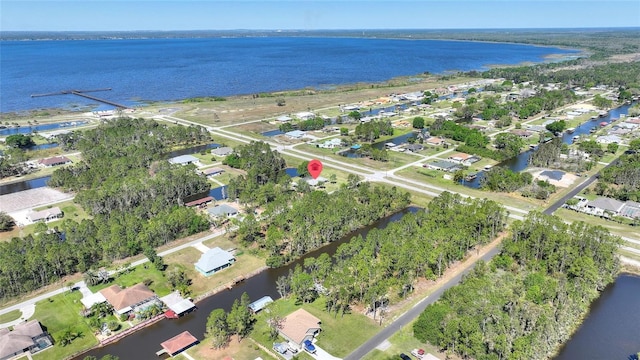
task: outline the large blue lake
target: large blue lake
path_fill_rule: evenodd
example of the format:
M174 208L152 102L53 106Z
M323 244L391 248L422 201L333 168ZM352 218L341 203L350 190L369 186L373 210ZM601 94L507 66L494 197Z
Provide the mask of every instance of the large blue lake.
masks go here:
M71 95L31 98L30 94L38 94L73 89L78 90L109 88L114 90L93 94L120 103L133 104L141 100L173 100L202 96L226 96L312 87L318 89L349 83L381 81L396 77L413 75L425 72L438 73L487 69L489 65L545 61L547 55L554 54L576 55L578 51L526 45L453 41L347 38L276 37L247 37L240 38L152 39L27 41L0 41L0 80L0 111L4 112L53 107L67 108L95 103L90 100Z

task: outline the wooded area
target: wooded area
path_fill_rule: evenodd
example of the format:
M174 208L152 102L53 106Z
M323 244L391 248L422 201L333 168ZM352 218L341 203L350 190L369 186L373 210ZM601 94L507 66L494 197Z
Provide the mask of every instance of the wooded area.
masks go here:
M195 143L203 140L203 131L197 128L169 127L141 119L121 118L101 125L95 129L74 134L76 148L82 151L84 160L72 166L55 171L49 185L78 191L75 201L95 217L77 222L72 219L67 219L50 231L45 223L39 223L34 234L0 243L0 298L10 297L34 290L75 272L82 272L102 264L111 264L113 260L139 254L146 248L160 246L178 238L209 229L209 221L191 209L181 206L182 197L207 190L209 186L205 179L188 167L170 164L163 159L170 145Z
M578 323L588 310L590 304L608 284L613 281L619 266L616 252L620 239L611 235L606 229L579 222L568 225L558 217L544 215L540 213L530 213L525 220L513 222L511 236L503 241L503 250L489 265L478 263L473 272L466 276L461 284L446 291L440 300L426 309L414 324L414 334L419 340L431 343L446 351L466 358L485 359L541 359L550 357L560 344L567 340Z
M291 294L301 301L310 302L321 293L327 297L327 311L337 314L349 310L349 304L362 304L376 315L382 305L388 304L390 300L404 297L412 290L417 278L436 279L453 263L462 259L470 249L488 242L495 238L505 225L506 213L499 204L489 200L463 199L460 195L444 192L430 203L426 210L420 210L413 214L405 214L401 220L390 224L384 229L371 229L365 237L359 236L340 246L332 259L326 254L305 260L305 269L298 268L285 278L279 279L277 286L281 295Z

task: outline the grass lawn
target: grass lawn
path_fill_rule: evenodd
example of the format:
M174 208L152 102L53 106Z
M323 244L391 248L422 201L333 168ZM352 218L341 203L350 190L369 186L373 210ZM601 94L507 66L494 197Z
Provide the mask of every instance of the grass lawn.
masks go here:
M90 348L98 343L85 319L80 316L79 311L83 308L80 301L81 295L80 291L79 292L63 293L37 303L35 314L31 319L37 319L47 330L54 340L54 346L47 350L32 356L36 359L64 359L82 350ZM67 329L80 335L67 346L62 346L56 343L59 338Z
M599 217L563 208L559 208L554 214L566 221L581 221L593 225L599 225L605 227L614 235L623 236L635 239L640 240L640 232L637 228L601 218Z
M38 211L48 209L54 207L54 205L60 208L64 214L64 219L72 219L77 222L80 222L81 220L90 218L90 216L80 205L76 204L73 200L63 202L59 203L42 207L36 208L33 210ZM54 227L48 224L55 224L55 220L54 222L47 223L50 228Z
M339 314L336 318L334 314L330 314L325 311L325 301L322 297L310 304L297 304L293 298L280 299L275 302L271 310L283 317L300 308L304 309L321 320L322 326L322 330L317 337L318 341L318 346L335 356L339 357L343 357L347 355L371 337L381 329L373 320L363 315L352 313L348 313L343 316ZM274 341L269 338L269 330L266 321L268 312L264 311L258 314L254 330L251 334L252 338L266 347L271 348ZM284 340L280 339L275 342Z
M193 295L197 297L229 283L239 276L255 271L261 267L265 266L264 259L258 257L250 254L246 251L242 251L239 255L236 255L236 262L230 267L208 277L206 277L196 270L194 266L203 253L192 247L191 247L164 257L165 263L169 265L169 270L175 267L183 269L192 283L190 287ZM235 244L228 240L219 237L212 240L220 240L216 243L209 243L209 247L219 246L223 249L236 248Z
M426 353L430 353L444 359L443 354L438 354L437 348L430 345L422 343L413 336L413 322L412 322L401 329L388 340L390 344L389 348L383 351L375 349L364 357L363 360L385 360L393 356L398 356L401 352L410 355L411 349L424 349Z
M0 324L16 320L20 318L22 316L22 312L19 310L14 310L7 313L0 315Z
M171 291L170 287L163 273L155 268L152 264L148 263L132 268L130 271L126 271L117 276L114 280L106 284L101 284L89 287L92 292L95 292L116 284L123 288L129 287L147 280L151 280L149 288L159 296L164 296L170 293Z
M421 159L421 158L415 155L392 151L388 151L389 157L389 161L383 162L374 160L367 158L349 158L335 153L337 149L322 149L312 145L305 144L295 147L311 154L317 154L319 161L327 157L343 162L379 170L390 170Z
M227 347L220 349L213 349L210 343L209 339L204 339L202 342L185 352L197 360L214 359L224 359L228 357L237 360L253 360L259 357L263 359L270 359L273 357L263 350L250 339L244 339L240 342L237 341L237 337L233 336Z
M451 180L447 180L442 177L445 173L429 171L423 168L410 167L396 173L396 175L419 181L446 189L447 190L458 192L478 198L487 198L501 203L507 205L522 209L527 211L541 209L544 204L541 201L523 197L518 194L512 193L501 193L484 191L463 186L464 185L456 184Z

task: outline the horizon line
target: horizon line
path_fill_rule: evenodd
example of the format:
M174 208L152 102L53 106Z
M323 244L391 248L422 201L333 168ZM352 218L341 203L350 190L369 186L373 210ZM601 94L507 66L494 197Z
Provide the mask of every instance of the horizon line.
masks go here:
M245 28L229 29L172 29L168 30L164 29L140 29L120 30L116 29L110 30L5 30L0 30L0 34L6 32L56 32L60 33L65 32L91 32L95 33L114 32L226 32L241 31L248 32L257 31L280 32L306 32L329 31L441 31L445 30L450 31L468 31L507 30L603 30L610 29L617 30L621 29L636 30L640 30L640 26L590 26L586 27L519 27L489 28L337 28L315 29L249 29Z

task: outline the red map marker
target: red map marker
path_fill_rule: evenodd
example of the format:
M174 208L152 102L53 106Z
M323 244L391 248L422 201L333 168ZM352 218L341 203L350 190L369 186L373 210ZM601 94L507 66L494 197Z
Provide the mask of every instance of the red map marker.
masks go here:
M318 160L314 159L309 162L307 167L308 171L313 178L313 179L317 179L321 173L323 168L323 167L322 163Z

